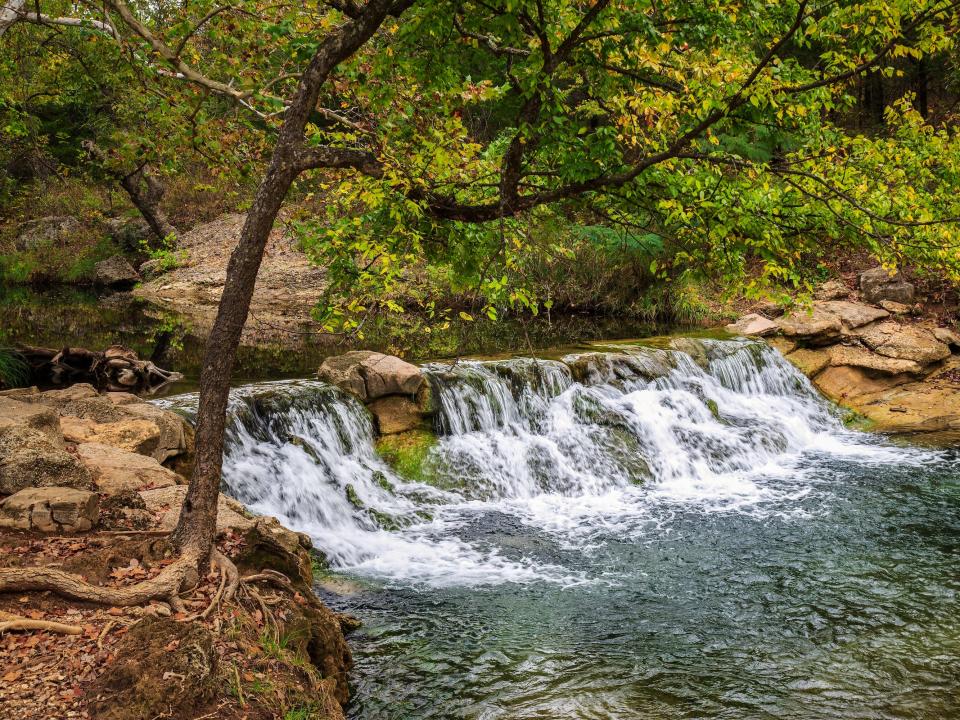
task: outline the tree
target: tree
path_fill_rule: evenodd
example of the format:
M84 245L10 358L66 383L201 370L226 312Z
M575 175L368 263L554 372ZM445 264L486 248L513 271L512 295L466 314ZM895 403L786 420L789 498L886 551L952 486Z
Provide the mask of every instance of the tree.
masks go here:
M267 138L273 149L233 253L201 374L196 463L173 540L181 558L154 580L118 592L92 587L57 571L0 570L0 590L35 588L122 605L175 594L188 571L213 558L228 575L234 571L213 545L230 375L268 235L290 189L302 174L318 171L337 208L334 218L303 226L310 251L341 261L344 290L372 275L389 282L396 264L421 251L438 257L466 256L486 289L532 308L537 301L489 271L516 262L527 251L514 225L526 213L553 212L573 218L590 217L662 237L672 233L680 248L671 261L736 270L750 253L765 258L773 276L790 272L804 223L821 225L829 216L873 234L878 252L891 261L919 242L917 253L948 269L960 267L955 230L941 231L956 205L953 161L930 162L931 140L904 112L904 128L918 149L900 167L922 169L939 206L919 200L891 205L874 187L859 188L859 179L878 176L896 144L847 139L828 122L829 112L842 103L845 83L905 53L920 55L945 48L958 2L739 2L617 2L613 0L327 0L327 5L282 8L253 3L130 6L122 0L105 0L106 13L87 5L84 18L58 18L55 22L94 29L122 46L128 61L148 69L159 88L185 87L212 102L228 102L248 119L245 132ZM5 17L44 23L39 12L8 2ZM823 176L841 165L858 185ZM222 49L221 40L244 49L243 62ZM753 218L745 232L734 232L734 223ZM943 135L939 147L954 147L954 137ZM769 219L770 228L757 227L756 217Z

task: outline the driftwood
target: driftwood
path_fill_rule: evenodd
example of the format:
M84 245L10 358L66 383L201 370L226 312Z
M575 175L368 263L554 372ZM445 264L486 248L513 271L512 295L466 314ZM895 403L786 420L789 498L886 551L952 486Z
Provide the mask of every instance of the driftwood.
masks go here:
M149 360L141 360L133 350L120 345L113 345L103 351L93 351L82 348L65 347L60 350L27 346L17 348L17 352L22 356L30 368L32 383L44 387L64 387L75 383L88 382L99 390L152 394L162 386L182 378L182 374L161 369Z

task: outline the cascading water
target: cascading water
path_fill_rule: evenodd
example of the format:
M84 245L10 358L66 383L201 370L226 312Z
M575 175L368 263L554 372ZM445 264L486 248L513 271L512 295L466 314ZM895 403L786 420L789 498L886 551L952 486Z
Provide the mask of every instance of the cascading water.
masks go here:
M329 600L364 619L366 627L353 641L358 656L356 718L506 718L787 717L940 718L960 714L960 622L948 607L959 591L960 483L953 452L902 447L844 427L844 416L775 351L755 342L677 339L661 348L607 345L557 360L473 361L425 366L437 406L436 437L416 481L399 475L377 456L371 421L361 404L321 382L263 383L234 391L224 470L225 489L253 509L311 535L334 569L362 582L358 595ZM189 413L194 397L169 400Z

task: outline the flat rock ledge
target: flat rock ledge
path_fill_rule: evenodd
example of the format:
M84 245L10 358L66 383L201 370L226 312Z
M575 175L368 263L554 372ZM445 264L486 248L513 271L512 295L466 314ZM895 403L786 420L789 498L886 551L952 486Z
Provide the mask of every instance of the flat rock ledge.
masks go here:
M796 309L776 319L757 313L746 315L725 329L735 335L763 338L786 356L824 395L865 417L870 430L900 434L921 433L943 435L945 440L960 436L960 355L960 335L954 329L938 327L916 316L908 303L914 300L913 287L899 276L875 269L861 275L861 296L871 298L872 302L854 300L858 293L833 280L815 293L816 299L809 308Z

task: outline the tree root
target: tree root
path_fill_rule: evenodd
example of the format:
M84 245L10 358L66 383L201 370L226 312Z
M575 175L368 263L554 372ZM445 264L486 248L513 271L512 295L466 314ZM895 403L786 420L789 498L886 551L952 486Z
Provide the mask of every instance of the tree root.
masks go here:
M0 622L0 633L16 630L37 630L70 635L78 635L83 632L83 628L78 626L49 621L28 619L29 618L18 618Z
M49 591L66 598L104 605L121 606L141 605L155 599L169 602L173 608L182 607L178 593L189 570L196 567L197 558L191 554L185 554L154 577L129 586L119 587L107 587L90 584L75 575L50 567L36 567L0 568L0 592Z

